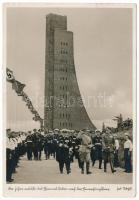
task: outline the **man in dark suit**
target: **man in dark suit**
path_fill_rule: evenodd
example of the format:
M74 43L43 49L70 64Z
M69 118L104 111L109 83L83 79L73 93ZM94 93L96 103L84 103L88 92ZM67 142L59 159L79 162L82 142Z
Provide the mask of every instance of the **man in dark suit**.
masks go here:
M65 165L67 173L68 175L71 171L70 166L70 149L67 142L68 141L60 140L58 145L56 155L56 159L59 163L59 169L61 174L63 174L64 165Z
M33 148L34 160L38 160L38 133L36 129L32 130L34 131L32 137L33 144Z
M28 160L32 160L33 144L31 132L30 130L28 133L28 135L25 142L26 142L27 156Z
M95 161L98 160L99 160L99 169L103 169L101 168L102 164L102 137L100 136L100 132L101 131L97 130L95 132L95 137L94 137L92 142L94 146L93 147L93 156L94 156L92 165L94 166L95 165Z

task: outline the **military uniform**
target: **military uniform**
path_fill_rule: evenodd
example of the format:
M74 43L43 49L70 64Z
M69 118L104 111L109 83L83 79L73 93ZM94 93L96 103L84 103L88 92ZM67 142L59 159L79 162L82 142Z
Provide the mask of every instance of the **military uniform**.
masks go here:
M33 150L34 160L38 160L38 139L37 134L39 133L35 132L34 132L32 136L33 148Z
M114 160L114 147L112 141L113 140L108 139L110 138L104 137L103 140L103 152L104 166L104 172L107 172L107 163L110 163L110 165L112 173L113 173L117 170L114 170L114 162L113 164Z
M59 163L59 167L60 173L63 173L64 165L65 165L67 173L68 175L71 171L70 166L70 157L71 151L70 153L70 148L66 142L62 141L60 141L58 145L56 155L56 159Z
M82 133L81 136L79 136L81 139L81 144L79 150L79 154L80 160L81 164L80 162L81 168L81 173L84 174L84 163L86 163L86 174L91 174L90 170L89 172L90 163L91 157L90 159L91 145L92 145L91 138L87 135L84 133Z
M92 162L93 160L92 165L94 166L96 160L99 160L99 169L101 169L102 161L102 137L98 136L96 136L93 138L93 142L94 148L92 148L92 152L93 150L92 154L91 158L92 156Z
M22 133L20 137L21 137L22 143L21 147L20 148L20 152L21 154L19 155L23 156L26 152L26 148L25 143L26 137L24 133Z
M52 156L52 138L50 138L52 137L48 138L47 144L48 148L48 160L50 157L51 154Z
M46 161L49 157L48 154L49 156L48 151L49 151L48 146L48 140L46 136L44 139L44 150Z
M38 136L38 159L41 160L42 151L43 149L43 137L40 133Z
M83 167L81 166L81 162L79 153L80 145L81 145L80 140L76 140L76 143L74 151L75 158L78 160L78 164L79 168Z
M18 141L18 137L16 137L12 139L14 143L14 156L13 160L14 164L14 171L12 172L16 173L16 167L18 167L19 155L19 146L17 145L19 145Z
M25 134L23 138L21 134L19 133L21 132L10 132L7 138L6 155L6 180L7 182L11 182L13 181L12 176L13 173L16 173L16 168L19 167L18 165L20 158L20 156L24 155L25 151L26 153L25 146Z
M6 181L8 182L12 182L13 181L12 177L13 169L13 164L12 161L13 163L12 158L12 149L13 151L10 141L10 140L7 136L6 149Z
M26 139L26 146L27 154L27 158L28 160L32 160L33 146L32 135L28 135Z

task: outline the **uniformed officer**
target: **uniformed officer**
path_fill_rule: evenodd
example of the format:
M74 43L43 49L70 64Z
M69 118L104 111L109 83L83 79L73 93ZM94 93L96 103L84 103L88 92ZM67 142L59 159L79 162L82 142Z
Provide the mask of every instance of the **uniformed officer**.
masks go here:
M17 152L16 153L17 142L14 135L14 131L12 131L9 139L10 141L11 155L12 170L12 173L16 173L17 159L16 155L17 156L16 154Z
M6 181L9 182L13 182L14 179L12 177L13 170L12 155L12 147L10 141L10 137L9 139L10 135L9 135L11 130L9 129L7 129L6 145Z
M132 148L133 150L132 141L131 142L130 137L128 133L125 133L125 137L124 148L124 154L125 168L125 172L127 173L131 173L132 171L132 159L131 161L132 153Z
M78 161L78 165L81 170L81 162L79 154L80 144L81 146L81 140L78 138L76 138L75 142L75 146L74 153L75 157Z
M26 138L26 144L27 154L27 158L28 160L32 160L33 146L32 136L31 131L28 131L28 136Z
M48 143L48 139L47 134L44 138L44 150L46 161L49 157L49 153L48 155L49 150L48 147L49 149L48 145L49 147Z
M14 136L10 139L13 141L14 147L13 158L13 162L14 168L13 173L16 173L16 167L18 167L19 154L18 141L18 136ZM15 133L13 132L12 132L13 134Z
M52 154L52 136L49 136L47 141L48 153L48 160Z
M71 139L71 145L70 143L73 153L71 157L71 162L74 162L75 151L76 141L76 137L74 135Z
M26 152L26 148L25 143L26 137L24 132L21 132L20 138L21 137L22 144L20 150L21 148L21 153L20 151L22 157Z
M51 157L52 155L54 159L55 157L56 152L57 140L55 138L55 136L53 136L51 142Z
M38 133L36 129L33 129L32 139L33 145L33 150L34 160L38 160Z
M97 130L95 132L95 137L93 139L93 146L92 151L93 151L92 155L92 159L93 161L92 166L96 165L95 164L95 161L98 160L99 160L99 169L102 169L101 165L102 167L102 137L100 136L100 132L101 131Z
M104 167L104 172L107 172L107 163L110 163L111 171L113 173L117 171L114 169L113 161L114 159L114 148L113 139L112 139L104 134L102 142L103 147L103 151Z
M65 163L66 170L68 175L71 171L70 166L70 152L71 154L70 149L68 145L66 140L65 142L64 139L62 140L60 140L58 145L56 155L56 159L59 163L59 169L61 174L63 174L64 165Z
M78 133L78 138L82 139L81 140L81 144L79 149L79 153L81 164L81 173L84 174L84 165L86 162L86 174L91 174L92 172L91 173L89 169L90 167L90 155L92 144L91 137L83 130L84 131L80 131L79 135Z
M38 160L41 160L42 151L44 146L43 141L44 138L42 134L41 135L41 131L39 128L38 133L37 139L38 141Z

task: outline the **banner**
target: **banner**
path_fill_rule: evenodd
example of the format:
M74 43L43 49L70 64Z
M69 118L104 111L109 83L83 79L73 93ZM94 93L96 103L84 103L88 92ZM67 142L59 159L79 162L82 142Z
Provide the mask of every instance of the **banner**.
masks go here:
M9 70L11 69L6 68L6 77L7 81L11 82L16 79L14 77L13 75L13 71Z
M43 120L39 115L38 113L33 106L33 105L29 97L28 96L23 90L25 86L25 84L23 84L20 82L16 80L15 79L14 74L13 76L13 71L11 71L11 70L7 68L6 71L6 75L7 75L6 77L7 81L12 83L12 89L16 91L14 92L16 92L18 96L22 96L22 100L27 103L26 104L26 105L33 115L34 115L33 120L36 121L40 121L41 127L43 123Z
M14 80L12 86L12 87L16 92L18 96L22 96L24 94L22 92L25 86L25 84L23 84L20 82L16 80Z

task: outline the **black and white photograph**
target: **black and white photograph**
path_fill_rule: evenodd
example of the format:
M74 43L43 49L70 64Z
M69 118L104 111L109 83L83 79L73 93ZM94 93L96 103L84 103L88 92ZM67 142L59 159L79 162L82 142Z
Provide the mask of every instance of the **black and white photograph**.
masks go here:
M136 68L135 47L135 24L136 4L125 5L115 4L111 6L106 4L100 5L95 4L91 6L87 4L79 5L68 5L61 4L53 6L45 4L27 4L13 3L4 5L4 16L5 30L4 34L5 42L5 83L6 92L5 160L5 172L4 181L7 189L16 185L26 185L30 184L35 185L60 185L66 187L66 185L95 185L108 185L117 186L122 189L124 184L134 188L135 179L135 154L136 146L135 144L136 136L135 84L136 78L135 72ZM127 193L126 189L123 189L122 193ZM135 191L131 191L132 195Z

